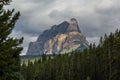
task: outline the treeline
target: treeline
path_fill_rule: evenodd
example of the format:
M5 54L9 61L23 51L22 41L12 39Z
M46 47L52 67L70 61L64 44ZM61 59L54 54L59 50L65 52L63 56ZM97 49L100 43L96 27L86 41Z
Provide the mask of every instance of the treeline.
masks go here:
M106 35L100 39L100 44L97 46L94 45L96 44L91 44L89 48L90 49L87 49L82 52L78 51L79 52L74 52L70 55L71 54L57 55L53 55L53 58L47 58L47 60L45 55L43 55L42 60L35 61L34 63L30 62L29 62L27 67L23 62L23 65L21 67L21 72L26 80L120 80L120 31L116 30L117 31L113 34L112 32L109 36Z

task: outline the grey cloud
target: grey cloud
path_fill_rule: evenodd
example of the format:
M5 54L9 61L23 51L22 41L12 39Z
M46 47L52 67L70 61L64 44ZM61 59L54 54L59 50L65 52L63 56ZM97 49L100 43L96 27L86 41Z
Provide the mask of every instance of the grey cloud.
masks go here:
M20 45L24 47L24 50L23 50L21 55L25 55L28 48L29 42L31 42L36 41L36 40L38 36L39 35L35 36L36 35L32 36L25 33L20 32L22 31L17 31L14 29L11 35L10 36L10 37L19 38L24 37L24 40L22 45Z
M113 15L119 15L120 11L120 7L111 7L113 8L102 9L98 8L100 9L96 9L96 12L100 14L106 15L110 15L108 16Z
M57 0L28 0L31 2L36 3L40 3L49 4L55 2Z
M107 8L102 8L98 7L100 8L96 7L98 8L95 7L97 6L93 7L93 12L91 13L87 12L89 13L86 12L85 14L80 14L82 13L79 14L75 12L73 11L75 10L71 10L67 8L64 10L62 11L54 10L48 15L52 18L50 19L54 19L56 23L56 19L59 23L62 20L68 20L72 17L76 17L78 19L80 28L83 33L88 37L99 36L103 36L106 32L107 34L110 33L112 30L113 32L116 28L120 28L120 14L118 13L120 13L119 9L120 11L120 6L115 7L117 6L114 3L114 6Z
M47 17L47 15L45 13L48 9L52 7L52 6L55 2L55 0L49 1L51 0L30 0L29 2L25 1L21 0L23 1L17 1L19 2L21 2L21 5L16 2L17 4L19 5L15 5L15 4L15 2L13 3L14 5L13 5L10 7L16 6L16 10L20 10L21 14L20 18L17 24L17 27L14 29L20 31L29 35L39 35L41 32L42 31L48 28L48 24L50 23L49 17ZM31 7L31 9L26 9L29 7ZM20 9L23 7L25 9ZM25 5L25 7L21 6L24 5ZM30 5L29 4L34 4L31 6L32 5ZM30 3L28 4L27 4L25 3ZM34 6L35 3L36 6ZM17 7L18 6L20 7Z
M76 17L79 23L79 26L81 30L87 37L102 36L106 33L108 33L112 31L111 29L114 29L115 24L112 17L114 16L109 17L111 16L105 16L101 14L98 14L95 10L94 13L85 13L85 15L83 14L78 14L74 12L69 10L67 10L59 11L55 10L53 11L48 15L52 18L50 19L54 19L56 22L56 19L59 23L61 20L68 20L72 17Z
M69 20L70 18L74 17L78 19L81 31L85 33L88 37L93 36L99 36L104 34L105 33L111 32L111 31L115 26L119 26L120 17L119 13L120 7L118 1L119 0L116 0L112 1L112 5L110 7L104 8L105 5L102 5L102 8L100 5L106 1L110 1L108 0L92 0L91 4L89 1L90 0L84 1L82 3L87 5L84 6L83 4L84 10L82 10L81 9L81 5L77 7L76 8L72 8L70 7L75 7L68 4L66 4L66 8L62 9L64 10L55 9L51 9L57 7L55 3L56 3L57 0L30 0L29 3L30 3L37 6L33 6L27 5L32 9L25 10L21 10L21 15L22 15L19 21L18 26L21 26L15 29L18 30L20 30L25 33L33 35L32 34L38 35L39 33L40 32L46 29L51 28L49 27L55 24L58 24L65 20ZM23 4L25 4L29 1L27 1L21 0L23 1L18 1L21 2L21 6ZM76 12L75 9L81 10L81 11ZM75 1L79 3L82 1L76 0ZM92 9L93 11L92 13L88 10ZM50 11L51 12L46 12L46 11ZM93 33L97 33L97 35L95 34ZM66 3L66 1L63 2ZM59 3L58 5L60 6ZM16 7L17 9L17 4ZM17 2L16 0L15 2ZM73 0L72 2L74 2Z
M111 1L111 6L109 2L109 6L104 7L104 5L99 5L95 6L95 9L96 13L100 14L105 15L111 16L120 15L120 0L113 0L115 1Z
M72 1L66 0L28 0L30 1L22 0L15 0L10 6L21 12L21 16L19 20L16 25L15 31L18 32L20 31L25 38L24 46L26 47L27 43L28 44L27 40L30 41L27 39L29 35L29 39L33 37L37 37L43 30L48 29L53 25L55 24L59 24L64 21L69 21L70 18L74 17L78 20L79 26L81 30L88 38L92 42L93 39L97 39L95 41L99 38L97 37L103 36L106 32L107 34L109 33L117 28L119 28L120 30L120 0L83 0L85 1L79 0L70 0Z
M31 16L27 17L21 16L21 17L18 22L16 26L17 26L15 29L15 30L20 31L23 33L25 33L29 35L39 35L43 30L48 29L48 25L47 22L50 23L46 20L47 21L42 20L45 18L43 17L40 18L42 19L32 18ZM34 20L31 20L32 19ZM50 27L50 26L49 25L49 27Z
M49 15L49 17L56 23L54 24L59 24L64 21L68 20L73 17L73 11L67 10L60 11L56 10L55 10L51 11L51 13Z

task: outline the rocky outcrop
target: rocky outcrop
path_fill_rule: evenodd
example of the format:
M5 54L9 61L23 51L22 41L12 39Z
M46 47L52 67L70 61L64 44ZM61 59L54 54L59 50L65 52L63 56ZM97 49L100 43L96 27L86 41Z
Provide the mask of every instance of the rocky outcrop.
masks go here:
M87 48L88 44L88 43L85 37L81 32L79 28L77 20L74 18L73 18L68 22L66 21L58 25L55 25L50 28L52 29L46 30L38 37L38 39L34 42L30 42L29 47L27 53L27 55L41 55L43 53L50 54L57 53L55 54L59 53L63 53L74 49L80 48L82 49L81 45L82 47L84 44L84 48Z

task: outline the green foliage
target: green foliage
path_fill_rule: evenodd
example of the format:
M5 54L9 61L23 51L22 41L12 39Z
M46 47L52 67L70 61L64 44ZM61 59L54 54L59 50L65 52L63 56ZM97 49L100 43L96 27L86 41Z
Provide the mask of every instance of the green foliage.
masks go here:
M40 58L41 60L41 56L29 56L25 55L27 56L21 56L21 65L25 64L28 65L28 61L33 62L31 63L37 62Z
M4 6L9 5L9 3L12 1L10 0L1 0L0 3L0 80L19 80L20 75L21 77L20 70L20 61L19 54L21 53L22 49L22 47L20 47L21 42L22 44L23 38L19 39L15 39L8 36L11 34L11 33L14 27L16 22L18 19L20 15L20 12L14 13L14 9L12 10L6 10L5 11Z
M21 71L24 75L25 80L120 80L120 31L117 30L114 35L112 32L109 36L106 35L100 39L100 44L97 46L94 45L96 44L90 44L90 45L89 49L87 49L82 52L78 51L79 52L74 52L70 55L71 54L65 54L53 55L53 58L46 59L47 56L45 55L43 55L43 59L45 60L39 60L34 63L29 63L28 66L22 65L21 67Z

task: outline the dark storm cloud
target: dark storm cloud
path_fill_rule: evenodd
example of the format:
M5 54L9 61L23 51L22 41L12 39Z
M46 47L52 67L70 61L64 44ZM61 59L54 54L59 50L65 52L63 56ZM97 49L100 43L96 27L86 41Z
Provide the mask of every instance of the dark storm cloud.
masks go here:
M120 3L119 3L120 1L116 0L112 1L113 0L92 0L90 3L89 0L85 1L79 0L75 0L68 3L67 4L68 0L65 1L61 0L29 0L29 2L24 0L18 1L16 1L13 3L16 8L16 9L21 11L21 17L19 21L18 26L20 26L21 27L17 27L16 30L19 30L23 32L24 33L33 35L31 34L33 34L37 35L40 32L46 29L51 28L49 27L55 24L58 24L65 20L68 20L73 17L77 18L78 21L80 26L80 30L81 28L83 33L84 32L88 37L93 36L99 36L109 32L113 29L115 28L113 27L119 26L120 16ZM63 7L63 9L58 9L61 7ZM16 2L16 6L15 4ZM97 34L94 34L95 33Z
M18 27L15 28L16 31L21 31L23 33L30 35L39 35L41 32L42 31L48 28L48 24L50 23L49 18L47 16L47 11L53 7L54 6L51 6L55 4L55 0L32 0L27 1L23 0L17 0L19 1L14 1L11 6L11 8L15 7L16 9L17 10L21 12L21 15L19 20L17 24Z
M83 34L85 34L90 42L97 41L99 37L104 35L105 33L109 34L107 33L114 32L118 27L120 30L120 0L70 0L32 0L26 1L28 0L15 0L10 6L21 12L21 16L16 26L15 30L16 34L17 32L21 32L17 34L23 35L25 38L24 45L25 43L24 47L26 47L30 40L35 40L42 31L46 29L49 29L52 25L59 24L64 21L68 21L72 18L74 17L78 20L79 26ZM32 38L36 38L35 39L30 39Z

